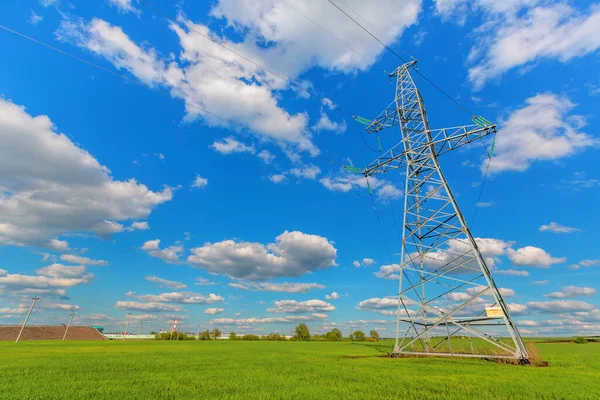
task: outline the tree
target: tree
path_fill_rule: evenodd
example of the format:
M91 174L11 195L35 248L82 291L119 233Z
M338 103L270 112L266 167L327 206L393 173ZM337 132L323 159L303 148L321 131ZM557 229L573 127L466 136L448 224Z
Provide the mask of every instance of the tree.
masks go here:
M335 328L331 331L326 333L325 335L325 339L328 341L339 341L343 339L343 337L342 333L339 329Z
M370 338L376 341L379 341L380 339L379 335L376 330L371 330L370 333Z
M237 338L237 334L233 331L231 332L230 332L229 336L229 340L236 340Z
M208 329L200 333L200 335L199 339L202 340L209 340L211 339L211 335Z
M295 329L295 334L294 338L295 340L304 341L309 341L310 339L310 333L308 328L306 324L303 323L298 325Z
M214 328L212 332L211 331L212 340L215 340L221 336L221 332L218 328Z
M364 332L357 330L351 336L351 340L358 341L364 341L366 336Z

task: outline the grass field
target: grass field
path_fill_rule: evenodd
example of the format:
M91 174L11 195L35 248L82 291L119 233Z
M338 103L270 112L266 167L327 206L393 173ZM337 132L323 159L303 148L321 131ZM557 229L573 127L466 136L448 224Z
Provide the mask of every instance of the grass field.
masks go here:
M0 342L0 399L503 399L600 399L600 344L581 345L557 343L541 343L537 345L541 354L551 365L547 368L515 366L480 360L470 360L414 358L394 359L378 357L391 350L391 343L269 342L209 341L75 342L49 342Z

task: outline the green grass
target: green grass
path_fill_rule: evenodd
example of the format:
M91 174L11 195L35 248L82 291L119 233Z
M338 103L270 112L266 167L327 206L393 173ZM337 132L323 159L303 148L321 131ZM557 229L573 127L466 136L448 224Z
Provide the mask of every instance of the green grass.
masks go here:
M537 347L545 360L551 364L548 368L522 367L478 360L415 358L394 359L378 357L391 349L390 343L266 342L145 341L141 342L106 341L102 342L23 342L16 345L11 342L0 342L0 399L445 399L600 399L600 344L538 343ZM354 358L346 356L367 356Z

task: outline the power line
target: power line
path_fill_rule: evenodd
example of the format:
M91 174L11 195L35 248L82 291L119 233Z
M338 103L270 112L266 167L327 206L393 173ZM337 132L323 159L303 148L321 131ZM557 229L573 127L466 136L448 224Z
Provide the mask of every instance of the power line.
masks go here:
M368 58L361 53L356 50L348 44L339 38L334 34L312 19L285 0L279 0L282 2L305 18L306 19L322 30L327 33L339 42L345 46L353 52L364 59L368 61ZM383 71L380 67L374 64L377 68Z
M74 55L70 53L43 42L0 24L0 29L2 29L13 34L66 56L102 71L110 74L130 83L143 87L147 89L149 88L146 84L129 78L123 75L103 67L97 64ZM215 113L195 104L189 102L183 99L185 105L199 110L207 114L251 132L260 136L265 136L277 142L288 145L290 142L267 135L245 125L228 118ZM316 156L332 164L337 164L336 162L321 155ZM171 99L170 95L159 90L157 93L167 98Z
M328 0L331 4L350 19L372 37L377 41L389 51L405 63L408 62L398 54L392 49L383 42L376 36L373 34L367 29L341 8L334 2L332 0Z
M164 17L169 21L176 24L184 29L192 31L215 44L243 59L266 72L276 77L289 85L293 86L310 96L313 96L318 98L324 102L328 100L323 96L313 93L303 87L299 84L292 81L269 69L238 52L221 43L220 43L209 36L197 30L190 26L188 26L175 19L168 14L143 0L137 0L142 4L158 13ZM331 102L331 105L340 111L350 116L354 115L337 104Z
M405 63L408 62L396 52L377 37L340 7L332 0L328 0L333 6L345 15L351 20L358 26L372 37L391 53ZM431 80L428 78L417 69L415 69L415 72L456 105L463 111L467 113L472 116L475 116L468 109L456 100Z

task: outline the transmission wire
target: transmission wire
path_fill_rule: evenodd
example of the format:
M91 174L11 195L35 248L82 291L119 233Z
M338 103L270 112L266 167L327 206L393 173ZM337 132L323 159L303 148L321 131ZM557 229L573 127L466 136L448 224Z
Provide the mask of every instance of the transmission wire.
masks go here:
M147 89L150 87L139 81L129 78L126 76L110 70L97 64L77 56L31 37L0 24L0 28L6 31L35 43L66 56L117 77L125 81L142 87ZM228 118L215 113L193 103L187 102L184 98L183 101L185 105L199 110L212 116L258 135L267 137L267 138L285 145L289 145L290 142L267 135L245 125ZM340 163L321 155L315 156L335 165ZM159 90L160 91L155 92L167 98L172 99L170 95Z
M284 82L309 95L320 99L321 101L326 102L328 99L323 96L311 92L303 87L299 84L294 82L267 68L238 52L213 39L209 36L197 30L190 26L188 26L179 21L175 17L175 19L165 12L143 0L137 0L142 4L158 13L164 17L169 21L176 24L184 29L192 31L208 40L226 50L249 62L255 66L276 77ZM340 111L352 117L354 115L335 103L331 102L331 105Z
M377 37L336 4L333 0L328 0L333 6L345 15L363 30L367 33L383 46L385 49L405 63L407 63L406 59L401 56ZM446 97L450 100L462 110L471 116L475 116L468 109L456 100L423 74L417 69L414 71L419 75Z

